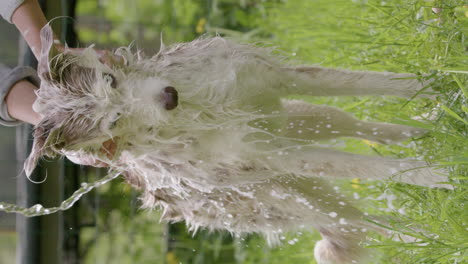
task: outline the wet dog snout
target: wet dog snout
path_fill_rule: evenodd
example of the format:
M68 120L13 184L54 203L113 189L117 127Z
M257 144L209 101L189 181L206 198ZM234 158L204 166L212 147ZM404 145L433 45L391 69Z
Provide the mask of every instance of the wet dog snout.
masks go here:
M164 88L162 94L162 101L165 109L167 110L171 110L177 107L178 103L178 93L175 88L171 86L168 86Z

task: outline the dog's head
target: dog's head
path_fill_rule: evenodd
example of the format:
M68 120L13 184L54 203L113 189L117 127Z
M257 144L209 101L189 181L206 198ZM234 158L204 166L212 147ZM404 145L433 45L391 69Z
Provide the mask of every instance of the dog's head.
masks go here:
M91 47L78 52L69 49L59 52L53 47L53 35L50 27L46 26L41 32L42 44L41 58L39 59L38 72L41 82L41 86L37 93L37 99L32 108L44 118L34 129L34 140L31 153L25 164L25 170L28 175L32 172L39 158L44 155L53 156L61 151L65 146L69 149L85 149L90 152L98 151L102 142L110 138L126 133L133 129L142 129L142 123L164 124L178 104L178 94L176 89L169 83L156 75L150 69L146 69L137 63L138 58L125 49L121 49L107 56L119 56L121 60L118 64L110 64L97 52Z

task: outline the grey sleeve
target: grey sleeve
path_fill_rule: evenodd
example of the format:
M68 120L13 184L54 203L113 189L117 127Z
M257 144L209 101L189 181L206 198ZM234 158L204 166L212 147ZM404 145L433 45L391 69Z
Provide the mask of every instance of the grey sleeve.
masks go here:
M0 14L4 19L10 23L12 23L11 19L12 15L17 8L25 1L23 0L0 0Z
M39 87L40 81L34 69L30 67L20 66L13 69L10 69L1 64L0 65L0 124L7 126L15 126L21 124L22 122L15 119L10 116L8 112L6 103L5 98L8 93L13 85L19 81L25 79L29 81L36 86Z

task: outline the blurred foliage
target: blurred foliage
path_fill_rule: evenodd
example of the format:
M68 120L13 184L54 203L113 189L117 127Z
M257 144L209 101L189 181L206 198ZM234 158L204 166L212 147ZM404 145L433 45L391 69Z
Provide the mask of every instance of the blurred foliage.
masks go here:
M17 235L15 232L9 231L0 230L0 263L15 263L16 255L15 256L16 251Z
M165 246L166 242L164 240L166 226L159 223L160 212L138 210L138 202L136 198L137 193L129 185L125 184L120 180L115 180L88 194L80 202L80 221L83 226L80 232L80 254L84 263L164 263ZM89 179L96 179L100 177L100 170L88 170L86 174Z
M276 52L294 64L319 64L325 66L369 70L419 73L421 78L434 78L434 86L439 92L436 100L408 100L397 98L355 97L297 97L313 103L334 105L352 113L358 118L421 126L431 131L431 135L397 145L387 146L356 139L348 139L329 142L330 146L356 153L404 158L415 157L447 166L454 184L460 188L452 192L433 190L389 182L370 183L353 180L352 184L346 181L339 183L343 192L355 197L365 197L365 210L374 214L393 215L404 220L387 227L396 232L405 232L418 238L422 236L419 230L412 230L413 225L424 227L426 236L421 239L427 246L397 243L375 234L367 247L384 248L382 256L376 256L373 263L463 263L468 258L466 250L467 241L468 197L466 185L468 178L468 124L467 51L468 15L464 0L432 1L428 0L394 1L368 0L136 0L80 0L78 7L79 37L86 44L96 43L106 47L126 46L133 41L138 48L153 51L158 50L161 34L166 43L189 41L204 34L219 34L265 46L277 46ZM233 239L229 234L201 231L192 238L182 223L169 226L157 223L158 213L138 210L137 193L121 182L114 182L104 189L99 190L86 213L96 224L82 230L82 245L85 263L313 263L313 246L319 235L307 232L285 235L281 247L269 248L261 237L255 235ZM382 193L400 196L393 206L405 211L405 215L389 208L386 200L378 199ZM432 7L442 7L439 13L433 12ZM412 120L417 115L423 122Z
M78 17L79 37L81 41L88 44L97 43L108 46L115 46L128 45L131 41L135 40L138 47L151 49L163 37L164 41L169 43L185 41L189 41L207 32L225 31L244 32L251 30L263 8L260 0L246 0L242 1L234 0L137 0L133 1L117 0L80 0L77 9Z

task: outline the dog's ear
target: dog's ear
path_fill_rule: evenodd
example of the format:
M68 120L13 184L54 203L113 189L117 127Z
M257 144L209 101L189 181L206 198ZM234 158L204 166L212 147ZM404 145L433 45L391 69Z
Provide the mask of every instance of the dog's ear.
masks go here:
M47 156L51 157L55 156L55 152L62 147L64 142L61 135L61 129L56 127L47 126L45 123L42 122L35 127L33 135L34 138L33 143L29 157L25 160L24 167L25 172L28 177L30 176L37 165L39 159L43 156Z
M61 64L67 60L71 56L66 52L67 48L65 45L65 50L59 50L56 45L54 45L57 40L54 38L54 34L50 25L46 25L40 30L41 48L40 54L39 56L37 69L38 75L44 83L51 82L60 81L59 79L60 75L58 71L62 66Z
M54 39L54 34L50 25L46 25L41 29L40 34L41 44L41 48L40 55L38 61L38 66L37 70L40 77L49 72L50 70L50 65L49 63L50 59L57 55L59 52L55 46L53 45L55 40Z

